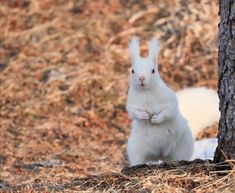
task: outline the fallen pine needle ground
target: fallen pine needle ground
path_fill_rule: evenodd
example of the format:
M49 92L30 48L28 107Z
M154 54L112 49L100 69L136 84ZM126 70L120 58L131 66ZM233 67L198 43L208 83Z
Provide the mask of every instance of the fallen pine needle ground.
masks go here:
M217 2L204 0L198 1L189 0L185 3L179 0L153 1L128 1L116 0L110 1L36 0L14 0L10 1L0 0L0 121L0 191L37 192L63 191L67 192L76 191L88 192L99 191L113 192L117 191L168 192L209 192L230 191L234 184L234 170L229 171L226 175L214 172L213 163L206 162L194 163L179 167L157 169L156 166L142 166L135 171L131 169L121 169L128 166L125 153L127 137L130 131L130 120L125 109L125 105L128 86L128 78L130 71L130 59L128 53L128 41L132 35L141 35L141 54L146 55L147 47L146 43L152 36L156 36L161 42L161 49L159 59L159 69L162 77L175 91L185 87L202 86L216 89L217 81L217 58L218 8ZM200 134L199 138L217 136L217 123ZM192 170L199 167L203 169L196 171ZM129 175L126 171L132 171Z

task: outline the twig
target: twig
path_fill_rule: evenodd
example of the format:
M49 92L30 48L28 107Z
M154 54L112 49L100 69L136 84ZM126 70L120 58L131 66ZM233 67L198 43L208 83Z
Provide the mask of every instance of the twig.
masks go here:
M22 36L29 35L38 31L41 31L45 29L58 22L58 19L57 18L49 22L44 23L40 25L38 25L28 30L22 31L21 32L9 33L8 36L10 38L14 38Z
M132 24L133 23L137 20L145 15L150 13L154 13L158 11L160 9L157 7L151 7L146 10L142 11L141 11L133 15L128 21L128 22Z
M141 31L146 27L141 26L141 27L132 28L121 32L119 33L115 36L110 38L107 45L109 46L110 44L118 38L121 37L131 34L133 34L137 32Z

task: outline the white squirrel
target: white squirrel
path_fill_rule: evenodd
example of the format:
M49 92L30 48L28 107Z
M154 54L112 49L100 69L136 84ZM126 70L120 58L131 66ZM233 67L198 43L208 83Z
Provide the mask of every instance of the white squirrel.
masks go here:
M186 160L190 160L193 152L194 144L194 137L199 131L215 122L219 120L219 112L218 107L219 101L216 93L214 90L208 89L202 87L185 89L176 93L167 86L160 77L158 71L158 66L157 61L159 49L159 45L155 37L150 41L148 57L140 57L139 52L139 41L138 37L132 37L129 45L132 61L132 72L126 107L129 115L132 119L132 128L131 133L128 139L127 150L127 155L131 165L136 165L151 161L155 161Z

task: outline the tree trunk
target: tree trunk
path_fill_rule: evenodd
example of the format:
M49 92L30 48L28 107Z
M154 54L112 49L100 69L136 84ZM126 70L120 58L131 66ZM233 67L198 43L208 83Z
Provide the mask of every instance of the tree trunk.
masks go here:
M220 109L221 115L219 123L218 142L218 146L215 153L214 160L216 162L221 162L227 159L231 159L235 160L235 0L219 0L219 13L220 17L219 32L219 51L218 56L219 70L218 93L220 101Z

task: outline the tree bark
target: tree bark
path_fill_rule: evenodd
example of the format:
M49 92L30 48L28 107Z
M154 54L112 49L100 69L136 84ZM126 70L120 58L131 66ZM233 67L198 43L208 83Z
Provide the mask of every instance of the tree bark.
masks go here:
M219 0L219 13L220 17L219 32L219 51L218 56L219 70L218 93L220 101L220 109L221 115L219 123L218 142L218 146L215 153L214 160L216 162L222 162L228 159L235 160L235 0Z

